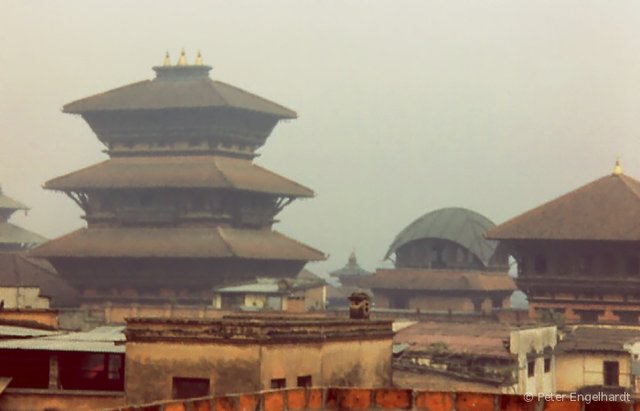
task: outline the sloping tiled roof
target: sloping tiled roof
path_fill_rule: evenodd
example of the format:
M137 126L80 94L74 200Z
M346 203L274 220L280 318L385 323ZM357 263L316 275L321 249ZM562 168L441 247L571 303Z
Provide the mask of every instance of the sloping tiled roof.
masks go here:
M5 287L40 287L40 296L45 296L51 298L51 307L57 307L72 306L76 305L76 291L62 279L58 275L55 270L47 261L33 258L29 258L22 253L16 252L0 252L0 286Z
M131 84L75 101L64 106L63 110L68 113L76 113L81 114L90 112L105 111L134 110L154 110L184 108L226 108L250 111L261 113L284 119L290 119L298 117L295 112L280 105L238 88L219 81L214 81L207 76L206 71L202 73L185 79L178 76L165 76L151 80L147 80ZM203 71L202 67L191 67L156 68L161 71L170 70L178 73L198 70Z
M510 329L507 325L496 323L469 323L437 322L431 321L429 322L420 322L405 328L397 332L394 338L394 344L409 344L409 351L418 351L426 349L437 343L444 344L449 352L455 353L507 358L513 356L507 348L510 338Z
M29 251L30 255L42 257L132 257L213 258L234 258L307 261L324 260L324 255L319 251L271 230L223 228L136 228L101 228L81 229L49 242Z
M24 210L28 210L29 208L25 205L3 194L1 188L0 190L0 209Z
M216 156L192 156L144 157L116 157L86 168L48 181L45 185L46 189L70 190L120 188L149 188L160 187L179 188L183 187L222 188L271 193L297 197L313 197L313 191L301 185L254 164L250 160Z
M371 289L434 290L448 290L507 291L516 290L515 281L506 273L488 273L477 271L456 271L401 268L399 269L378 269L371 279Z
M0 222L0 244L39 244L48 240L45 237L10 223L6 222Z
M503 240L532 239L555 240L587 240L640 241L640 182L623 174L612 174L596 180L510 220L490 230L486 236L495 239Z
M498 242L487 240L484 236L489 229L495 226L493 222L480 214L464 208L451 207L437 210L427 213L413 222L397 235L386 254L385 259L389 258L393 253L407 243L417 240L430 238L443 239L454 242L464 247L474 254L487 266L496 249Z
M557 345L556 350L562 352L578 352L582 351L595 352L627 352L624 348L624 344L640 341L640 329L636 328L610 327L592 326L578 326L568 331Z

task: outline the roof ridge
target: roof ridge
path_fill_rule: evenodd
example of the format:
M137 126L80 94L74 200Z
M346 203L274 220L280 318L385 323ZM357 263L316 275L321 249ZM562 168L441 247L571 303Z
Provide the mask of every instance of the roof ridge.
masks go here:
M549 200L539 205L534 208L523 213L515 216L501 224L490 229L485 233L485 238L492 240L500 240L502 237L496 237L494 231L502 231L526 217L528 218L539 215L544 209L550 205L561 201L570 196L572 196L587 189L611 176L612 175L605 175L605 176L598 178L564 194Z
M274 230L270 230L272 233L286 239L291 241L315 253L321 254L323 256L323 260L326 260L328 257L325 253L306 244L296 239L289 237L278 231Z
M237 188L235 184L231 181L231 179L227 176L219 165L218 162L220 158L219 156L211 156L214 167L222 177L223 180L227 183L230 188Z
M631 184L630 185L631 181L640 185L640 183L636 180L629 176L623 175L613 175L616 177L620 178L620 179L631 192L640 200L640 191L635 187Z
M69 107L81 103L93 98L105 96L116 92L128 87L139 85L145 83L149 83L153 80L149 79L143 80L131 83L111 89L88 96L71 102L64 105L62 109L63 113L79 114L79 111L69 111Z
M238 255L238 254L233 248L228 239L221 226L216 226L216 230L222 241L227 249L233 258L234 257Z
M266 103L272 104L286 111L291 113L293 118L297 118L298 116L296 112L282 105L270 100L238 87L218 80L212 80L214 85L218 83L236 90L247 94L253 97Z
M51 184L57 181L71 176L80 172L96 168L104 164L113 160L113 158L108 158L98 163L93 164L83 168L69 172L69 173L59 176L45 182L42 188L55 190L60 191L67 191L49 187ZM81 188L83 187L78 187Z
M251 161L251 165L258 168L267 173L287 181L288 182L293 184L303 189L307 190L311 193L309 197L310 198L311 198L315 197L315 193L312 189L301 184L295 181L281 175L273 171L259 165Z

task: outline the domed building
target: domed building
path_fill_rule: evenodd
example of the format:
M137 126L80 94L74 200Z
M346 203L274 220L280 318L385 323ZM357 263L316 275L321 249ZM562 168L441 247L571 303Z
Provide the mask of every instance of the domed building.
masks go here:
M445 208L427 213L410 224L395 237L384 258L394 261L395 269L378 269L372 279L371 285L377 308L417 309L431 311L471 312L489 311L495 308L508 308L510 295L516 288L513 279L508 276L508 257L498 242L486 239L484 234L496 225L481 214L462 208Z

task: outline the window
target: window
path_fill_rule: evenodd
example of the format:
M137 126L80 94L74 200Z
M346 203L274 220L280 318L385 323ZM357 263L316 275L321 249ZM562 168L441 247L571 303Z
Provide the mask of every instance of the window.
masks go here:
M534 269L536 273L540 273L540 274L548 272L547 271L547 263L546 258L545 256L541 254L537 254L535 257L534 262Z
M551 369L551 358L545 358L544 361L544 371L545 373L549 373Z
M210 384L209 379L195 378L174 377L172 389L174 399L182 399L202 397L209 395L209 388Z
M616 361L603 361L603 376L605 386L619 386L619 363Z
M312 379L311 375L304 375L306 376L301 376L297 377L297 386L300 387L311 387L312 385Z
M535 360L531 360L527 362L527 373L528 377L533 377L535 374Z
M286 379L284 378L279 378L275 379L272 379L271 382L270 387L271 385L271 389L279 389L286 388Z
M619 386L619 363L616 361L603 361L603 368L604 386Z

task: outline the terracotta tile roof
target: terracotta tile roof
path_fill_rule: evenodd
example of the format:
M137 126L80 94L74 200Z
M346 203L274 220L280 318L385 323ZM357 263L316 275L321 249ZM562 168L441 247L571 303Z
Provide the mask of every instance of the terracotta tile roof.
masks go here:
M452 353L456 353L498 357L513 357L507 347L510 340L510 327L504 324L494 323L468 323L432 322L420 322L405 328L397 332L394 338L394 343L410 345L409 351L419 351L427 349L433 344L440 343L446 344L447 350Z
M298 117L295 112L285 107L233 86L219 81L214 81L205 75L198 78L185 79L174 81L161 79L147 80L134 83L72 102L64 106L63 112L82 114L90 112L105 111L140 110L155 110L181 108L219 108L236 109L257 112L284 119L292 119Z
M192 258L234 258L309 261L324 260L324 255L319 251L271 230L221 228L156 228L124 227L122 228L101 228L81 229L49 242L29 251L29 255L41 257L153 257Z
M5 287L39 287L41 296L49 297L51 300L51 306L55 307L72 306L76 305L76 291L63 280L58 275L55 270L47 261L40 259L26 257L24 254L16 252L0 252L0 286Z
M640 241L640 182L628 176L614 174L603 177L512 219L488 231L487 238L501 240L537 239L550 240L595 240Z
M516 289L515 282L508 274L476 271L456 271L401 268L399 269L378 269L371 280L371 289L378 289L434 290L464 290L495 291L499 290L510 291Z
M591 326L575 326L566 333L558 344L556 349L561 352L578 352L582 351L597 352L628 352L624 349L625 344L632 343L640 340L640 329L636 328Z
M59 190L107 189L114 188L152 188L159 187L180 188L184 187L217 188L233 189L277 194L296 197L313 197L313 191L308 188L254 164L250 160L215 156L187 156L143 157L116 157L95 165L51 180L45 184L45 188Z

